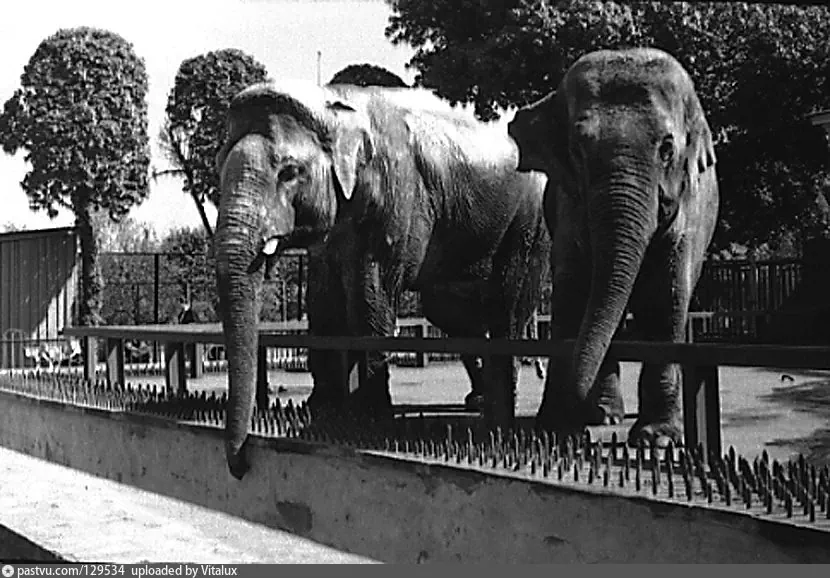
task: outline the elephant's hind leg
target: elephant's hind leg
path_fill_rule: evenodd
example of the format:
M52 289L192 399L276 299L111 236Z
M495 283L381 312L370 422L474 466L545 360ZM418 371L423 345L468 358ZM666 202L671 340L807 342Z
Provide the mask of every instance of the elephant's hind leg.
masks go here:
M483 338L488 334L482 313L482 282L470 282L459 284L451 284L422 290L421 297L423 313L430 322L451 337ZM471 410L481 410L485 402L486 394L486 386L483 374L483 363L479 356L465 354L460 357L471 382L471 390L465 398L465 405Z

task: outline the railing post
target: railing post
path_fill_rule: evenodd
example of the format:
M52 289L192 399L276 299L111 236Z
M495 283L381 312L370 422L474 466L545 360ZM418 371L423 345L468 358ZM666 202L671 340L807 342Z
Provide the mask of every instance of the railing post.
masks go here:
M269 408L269 393L267 347L259 346L257 352L257 373L256 396L256 403L258 408L263 410Z
M97 342L96 338L89 336L85 336L81 338L84 373L84 378L91 381L94 381L96 377L97 359Z
M419 368L425 368L428 364L428 352L415 352L415 366ZM419 339L425 338L427 334L426 321L425 322L414 326L415 337Z
M687 365L683 364L683 400L684 442L686 449L692 449L702 444L704 451L704 460L710 453L721 457L722 451L719 386L719 370L717 366L711 365Z
M200 343L191 343L187 345L188 355L190 362L188 376L191 378L198 379L203 375L204 369L203 356L204 358L204 344Z
M123 386L125 382L124 340L117 338L108 338L106 341L107 360L106 367L106 378L112 384L116 383Z
M358 358L357 362L351 367L348 378L348 393L350 394L367 385L368 375L368 358L369 352L365 351L354 352L357 354ZM364 387L364 392L366 391Z
M184 344L179 342L166 342L164 346L165 360L165 378L166 386L169 392L176 391L180 393L187 393L185 357Z

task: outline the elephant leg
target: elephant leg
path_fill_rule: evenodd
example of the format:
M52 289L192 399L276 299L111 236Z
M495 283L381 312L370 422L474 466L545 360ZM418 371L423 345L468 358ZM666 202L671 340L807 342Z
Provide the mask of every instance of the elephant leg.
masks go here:
M392 337L395 333L396 325L395 308L396 296L395 291L384 283L380 264L363 256L359 270L350 270L343 276L347 290L347 305L346 309L350 335L359 335ZM391 397L389 389L389 357L386 352L372 351L365 353L353 352L348 355L347 376L360 375L357 380L347 377L350 381L349 398L349 406L358 411L367 410L371 413L381 417L387 415L391 410Z
M649 341L680 342L685 341L685 329L693 284L686 265L689 259L682 254L661 255L655 251L655 260L650 263L650 270L643 272L633 295L631 305L637 326L644 339ZM680 401L682 376L680 365L671 363L643 363L638 383L638 418L629 433L629 443L635 445L641 440L664 447L668 442L679 443L682 439L682 417Z
M502 244L495 256L487 303L489 334L494 339L503 338L518 340L523 339L528 324L541 299L542 280L547 279L550 265L550 240L547 230L541 222L531 230L533 220L515 221L508 231ZM491 425L512 427L515 415L516 395L521 360L515 356L495 355L485 361L485 374L491 394L488 400Z
M344 312L346 308L346 297L335 266L320 247L309 248L308 271L308 284L306 298L309 327L309 332L314 335L326 336L336 336L349 335L348 326ZM308 354L308 365L314 384L308 403L312 410L341 407L345 400L345 394L348 389L343 369L347 356L341 351L309 349Z
M483 338L487 336L487 328L483 318L480 283L471 282L463 284L453 284L421 290L421 300L423 313L430 322L451 337ZM469 409L476 410L482 409L486 394L482 359L474 355L462 354L461 359L471 383L471 390L465 398L465 404Z
M625 411L619 382L620 368L619 361L607 355L601 365L595 382L584 402L580 403L573 389L572 359L568 357L552 357L549 361L544 392L536 422L537 428L562 432L579 431L586 425L601 425L619 423L623 419ZM551 340L556 341L575 339L579 331L585 311L590 290L590 260L571 241L563 235L554 241L554 271L552 301Z

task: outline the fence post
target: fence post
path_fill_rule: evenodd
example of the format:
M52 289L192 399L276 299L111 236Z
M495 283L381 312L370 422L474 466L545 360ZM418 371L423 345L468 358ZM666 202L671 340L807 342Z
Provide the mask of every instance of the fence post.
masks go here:
M707 459L710 454L722 456L719 389L719 371L718 366L710 365L684 365L682 367L682 383L684 431L684 444L688 451L702 444L704 451L703 458Z
M302 321L303 315L303 281L304 267L303 256L301 253L298 257L298 272L297 281L298 285L297 300L297 319Z
M415 352L415 366L419 368L425 368L428 364L428 352ZM416 338L421 339L425 338L427 334L427 330L426 327L427 323L425 320L424 323L413 326Z
M203 360L204 354L204 344L200 343L190 343L187 347L190 360L189 377L194 378L198 378L202 377L204 370L204 364Z
M257 408L264 410L268 408L270 403L269 398L268 365L267 354L268 348L260 345L257 350L257 365L256 404Z
M160 310L159 306L160 294L160 254L155 252L154 257L154 323L159 325L160 319ZM159 362L159 346L158 342L153 342L153 362Z
M97 355L96 338L87 336L81 338L82 352L84 371L84 378L93 382L96 378Z
M184 344L180 343L166 342L164 346L165 358L165 379L168 392L176 391L180 393L187 393L185 357Z
M106 369L106 376L108 381L112 384L119 384L123 386L125 383L124 340L116 338L108 338L106 341L107 360Z

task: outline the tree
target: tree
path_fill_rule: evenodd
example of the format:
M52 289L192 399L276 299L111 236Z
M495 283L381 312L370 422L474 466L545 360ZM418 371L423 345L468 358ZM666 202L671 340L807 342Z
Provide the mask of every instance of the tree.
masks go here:
M355 64L349 65L342 69L333 76L329 83L332 84L351 84L361 86L407 87L407 84L398 76L384 68L371 64L366 63L362 64Z
M149 151L147 129L147 77L143 60L134 53L132 45L116 34L104 30L83 27L61 30L42 41L28 62L21 77L21 86L5 104L0 120L0 141L7 155L23 149L31 168L21 183L33 210L45 210L50 217L56 216L58 206L73 211L81 247L81 291L78 323L84 325L98 324L99 318L101 284L98 272L98 249L92 217L94 211L104 210L117 222L148 195Z
M214 160L225 134L225 118L229 102L235 94L249 85L267 80L266 68L250 56L236 48L211 52L183 61L178 70L173 87L168 97L165 122L161 130L160 139L162 148L174 168L156 172L154 176L175 175L183 177L183 192L190 195L194 201L207 234L212 237L212 228L204 210L204 204L208 201L218 206L219 182Z
M821 193L827 189L827 150L819 130L811 126L806 116L814 110L830 107L830 43L830 9L823 6L807 7L737 3L629 2L510 0L415 1L391 0L393 11L386 34L395 43L407 43L417 49L409 65L418 71L414 82L432 89L452 102L473 102L478 117L492 120L504 109L524 105L554 90L566 70L580 55L595 49L653 45L672 53L692 75L715 136L722 196L721 220L714 247L724 248L735 242L756 246L795 233L801 244L812 237L827 235L828 212Z

